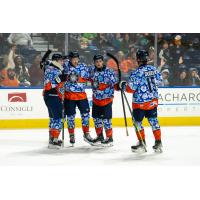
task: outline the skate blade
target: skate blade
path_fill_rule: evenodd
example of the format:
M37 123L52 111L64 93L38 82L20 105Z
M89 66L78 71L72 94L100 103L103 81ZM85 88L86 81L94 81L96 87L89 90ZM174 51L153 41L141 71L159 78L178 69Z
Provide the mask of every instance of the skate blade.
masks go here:
M60 146L49 144L48 147L48 149L59 149L57 150L61 149L61 146Z
M163 152L162 148L157 148L159 149L153 149L155 153L163 153Z
M84 138L84 141L92 146L93 146L93 142L91 142Z
M74 147L75 146L74 143L70 143L70 147Z
M140 154L146 153L147 152L144 148L140 148L138 149L134 150L136 149L132 149L131 148L132 152Z
M95 142L97 143L93 143L90 145L98 147L102 147L102 146L101 142Z
M113 143L108 143L110 144L101 144L102 147L112 147L113 145Z

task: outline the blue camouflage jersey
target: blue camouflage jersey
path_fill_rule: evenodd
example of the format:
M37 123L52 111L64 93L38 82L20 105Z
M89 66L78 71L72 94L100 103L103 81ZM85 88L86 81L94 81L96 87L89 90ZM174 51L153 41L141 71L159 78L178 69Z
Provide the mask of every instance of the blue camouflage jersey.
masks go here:
M90 67L90 76L92 84L93 96L93 101L98 100L112 99L114 96L114 86L116 83L117 82L114 71L105 66L100 70L98 70L95 66L91 66L93 67Z
M82 63L77 66L78 67L74 67L68 62L64 64L64 72L67 76L68 77L67 80L68 80L65 85L65 90L71 92L85 92L86 84L86 80L90 79L89 78L89 67Z
M63 87L63 82L61 82L61 80L59 76L62 74L62 67L53 66L53 61L52 63L45 66L44 79L44 92L47 91L50 93L54 94L58 94L60 98L61 97L64 92Z
M89 78L90 74L89 73L89 67L82 63L75 67L70 64L70 62L66 62L64 65L64 73L66 74L67 78L67 80L65 84L65 98L73 100L85 99L86 97L85 88L86 90L86 83ZM75 98L77 97L78 99Z
M156 67L149 65L140 65L136 70L131 73L128 81L128 85L130 88L130 89L134 91L133 96L133 103L139 104L147 102L151 102L154 99L158 99L158 86L162 81L162 77L160 73L158 71Z

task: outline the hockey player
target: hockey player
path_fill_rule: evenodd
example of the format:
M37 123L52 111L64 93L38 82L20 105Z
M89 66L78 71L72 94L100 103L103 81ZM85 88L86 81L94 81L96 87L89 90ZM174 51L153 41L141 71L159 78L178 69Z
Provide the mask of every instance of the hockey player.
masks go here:
M62 55L58 54L53 54L52 57L52 62L48 62L44 68L45 72L44 73L44 88L43 92L44 98L45 103L48 109L49 117L50 118L49 127L50 138L48 147L51 148L59 149L61 146L62 141L58 139L60 132L62 128L62 120L63 114L62 116L63 111L62 96L64 95L63 84L64 75L63 74L63 59Z
M116 80L114 71L110 69L105 65L104 66L103 56L101 55L95 55L93 59L94 61L94 67L91 68L91 78L93 94L93 99L92 116L94 121L97 137L94 139L93 144L94 145L112 146L113 144L113 139L112 135L113 135L111 118L112 120L112 105L114 94L114 85L116 84ZM106 139L104 139L103 132L103 127L104 127L106 135Z
M65 108L65 113L67 117L68 130L70 138L70 143L73 145L75 142L75 120L76 108L77 106L81 114L82 124L83 136L85 141L89 143L92 143L93 139L91 137L89 133L89 124L90 112L89 105L86 93L85 91L87 79L89 79L89 69L85 64L79 63L79 53L75 51L71 51L68 56L69 60L64 65L64 70L67 77L67 80L65 84L65 98L64 102Z
M139 141L137 145L132 146L131 148L133 152L144 151L145 149L143 144L146 144L145 140L145 136L144 129L142 125L143 118L146 117L148 121L152 128L153 133L155 138L155 143L153 149L157 152L162 152L161 132L159 124L157 117L158 95L158 90L157 86L162 82L161 74L157 71L156 67L147 64L148 59L149 55L147 51L143 50L139 50L136 52L136 56L138 64L138 68L130 74L128 83L121 81L119 85L120 89L122 89L128 92L133 93L133 100L132 104L134 121L138 127L139 132L137 132L137 137Z

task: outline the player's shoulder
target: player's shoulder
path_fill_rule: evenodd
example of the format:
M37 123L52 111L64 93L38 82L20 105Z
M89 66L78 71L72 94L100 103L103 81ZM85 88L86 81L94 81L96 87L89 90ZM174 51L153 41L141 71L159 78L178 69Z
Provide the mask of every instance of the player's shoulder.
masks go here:
M137 68L133 70L132 70L130 74L130 77L134 77L138 75L139 73L140 75L140 70L141 69Z
M79 67L82 68L87 68L85 67L89 68L88 67L85 63L79 63Z
M115 74L114 70L113 69L108 67L109 66L106 66L106 70L108 73Z
M54 67L51 65L49 64L45 66L45 72L49 72L54 70Z
M91 70L95 70L95 66L93 65L88 65L88 68Z
M151 65L146 65L147 70L156 70L157 68L155 66Z

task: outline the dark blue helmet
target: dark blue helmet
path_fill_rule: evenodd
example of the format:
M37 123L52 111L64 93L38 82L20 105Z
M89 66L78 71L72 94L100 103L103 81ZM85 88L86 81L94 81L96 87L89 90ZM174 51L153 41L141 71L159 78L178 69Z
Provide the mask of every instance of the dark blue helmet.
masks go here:
M57 61L64 58L63 57L61 54L56 53L52 55L52 61L56 60Z
M79 58L79 53L76 51L71 51L70 53L69 51L68 57L69 59L74 58Z
M139 60L141 62L147 62L149 57L149 55L148 51L144 50L139 50L136 52L136 56L137 60Z
M94 55L93 59L94 63L95 61L100 59L103 60L104 60L104 57L102 55L98 54L99 55Z

